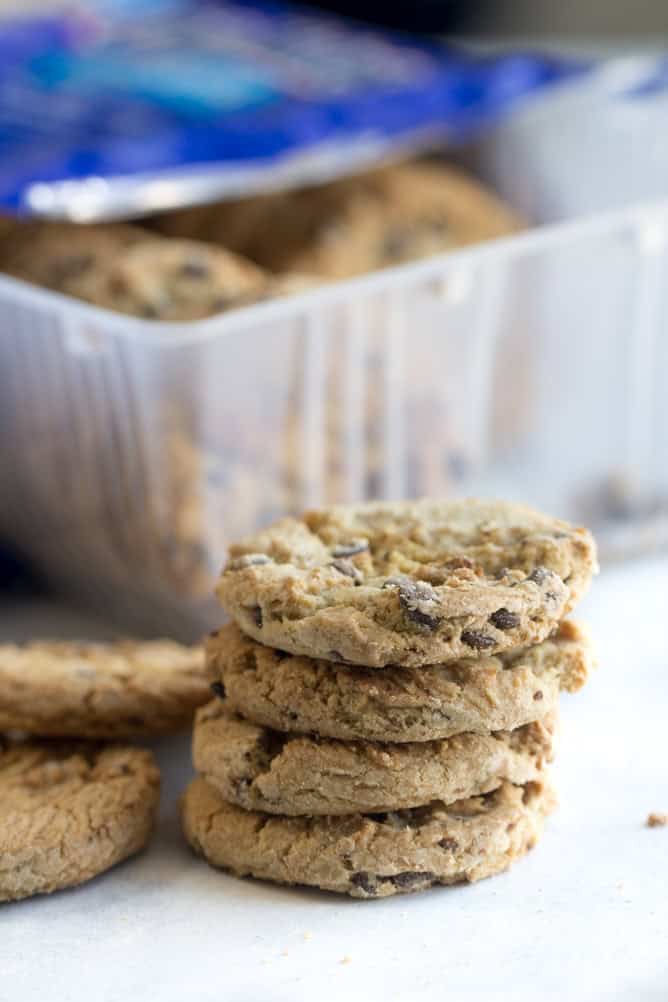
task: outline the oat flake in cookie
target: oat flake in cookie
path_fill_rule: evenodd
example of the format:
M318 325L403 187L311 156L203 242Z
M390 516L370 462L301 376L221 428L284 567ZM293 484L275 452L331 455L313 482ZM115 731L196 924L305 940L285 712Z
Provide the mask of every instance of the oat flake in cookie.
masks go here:
M217 588L221 602L245 633L266 645L306 656L373 667L393 665L418 666L523 648L543 641L584 594L597 567L595 545L589 532L520 505L473 500L453 502L423 501L336 506L306 513L299 519L287 518L230 548L231 555Z
M531 723L511 732L480 734L460 734L448 739L415 743L350 742L306 736L286 735L252 723L227 710L223 702L217 699L197 713L193 737L193 763L196 770L230 802L246 809L285 815L333 815L374 812L416 807L438 800L447 803L489 792L506 780L519 785L539 778L547 763L552 760L557 720L556 714L543 721Z
M46 743L13 744L0 752L0 901L10 901L74 886L89 880L142 849L150 836L159 795L159 772L149 751L135 748L78 743Z
M557 710L560 691L575 692L585 684L594 661L587 636L580 624L564 620L555 635L534 647L516 652L470 658L420 668L390 667L382 670L336 664L294 655L260 645L230 623L209 637L206 644L207 665L227 706L248 719L279 731L355 740L402 742L430 741L465 732L489 735L490 731L511 730L549 715Z
M545 780L518 787L506 782L490 794L445 805L437 802L412 810L370 815L286 818L245 810L225 802L217 791L199 776L189 785L182 802L182 820L187 841L211 864L242 876L248 875L285 884L302 884L366 899L419 891L434 885L478 880L502 872L534 846L542 832L545 818L555 806L554 794Z

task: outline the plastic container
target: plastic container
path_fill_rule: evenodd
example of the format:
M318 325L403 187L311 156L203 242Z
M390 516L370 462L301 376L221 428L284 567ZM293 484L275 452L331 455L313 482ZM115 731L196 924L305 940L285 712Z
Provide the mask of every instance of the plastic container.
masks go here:
M477 493L525 500L593 527L607 552L630 552L668 537L668 203L559 225L188 325L165 325L116 315L4 277L0 278L0 472L2 495L0 531L17 542L58 583L76 591L130 626L191 636L223 619L210 593L229 541L283 513L322 503L370 498Z
M535 96L487 133L477 147L477 168L517 208L534 222L550 222L668 197L668 145L665 125L668 112L668 59L664 53L650 53L608 59L592 72Z

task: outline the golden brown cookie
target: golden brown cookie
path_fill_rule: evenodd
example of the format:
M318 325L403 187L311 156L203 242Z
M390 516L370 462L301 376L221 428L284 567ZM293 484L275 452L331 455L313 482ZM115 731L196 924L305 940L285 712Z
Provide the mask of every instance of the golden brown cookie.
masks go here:
M519 231L524 226L518 215L480 183L452 165L413 162L379 169L326 184L186 210L163 217L156 225L165 233L209 241L232 249L274 272L295 271L337 280Z
M331 815L374 812L416 807L437 800L447 803L491 791L506 780L519 785L537 779L552 757L557 720L555 715L512 731L483 734L459 734L451 738L417 743L348 742L309 736L287 735L249 722L227 710L223 701L217 700L198 711L193 734L193 762L196 770L230 802L249 810L288 815Z
M34 642L24 646L0 644L0 732L17 730L43 736L113 738L175 732L188 727L196 709L210 698L209 681L201 648L184 646L168 640L141 642L124 641L113 643Z
M552 714L557 708L560 691L577 691L585 682L593 664L589 642L582 628L569 620L561 623L556 634L533 648L494 656L474 658L415 669L392 667L380 670L334 664L265 647L243 634L235 624L229 624L209 637L206 644L207 660L217 694L224 697L228 708L257 723L283 732L310 733L347 740L410 742L448 738L463 731L487 735L490 731L511 730Z
M316 658L372 667L391 665L418 666L520 649L543 641L585 592L597 568L595 544L589 532L521 505L472 499L450 502L431 500L340 505L307 512L300 518L286 518L232 546L217 592L222 604L244 632L265 645Z
M248 811L225 802L217 791L199 776L189 786L182 801L182 817L185 834L193 849L214 866L224 868L239 876L251 876L285 884L304 884L361 898L377 898L422 890L433 885L475 881L502 872L535 845L556 799L545 778L522 787L504 783L494 792L445 806L437 802L421 808L370 816L358 814L338 817L308 817L288 818Z
M149 751L118 746L101 747L82 743L45 743L13 744L0 753L0 901L14 900L78 885L94 877L142 849L150 836L159 795L159 772Z
M272 296L272 279L254 265L223 249L192 241L168 239L139 228L121 224L86 226L62 224L29 224L21 234L10 240L0 257L0 269L14 276L119 312L143 318L186 323Z

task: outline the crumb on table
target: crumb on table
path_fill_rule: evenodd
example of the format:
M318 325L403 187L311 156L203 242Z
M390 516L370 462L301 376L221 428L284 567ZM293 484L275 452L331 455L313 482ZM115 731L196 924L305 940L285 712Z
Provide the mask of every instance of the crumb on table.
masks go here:
M658 827L668 826L668 813L662 813L652 812L647 815L646 825L651 828Z

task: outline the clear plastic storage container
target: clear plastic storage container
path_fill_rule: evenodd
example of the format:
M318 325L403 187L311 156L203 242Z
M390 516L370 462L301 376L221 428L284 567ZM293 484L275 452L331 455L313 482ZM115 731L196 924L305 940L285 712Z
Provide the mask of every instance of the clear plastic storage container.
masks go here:
M425 495L477 494L525 500L594 528L605 551L624 552L665 539L668 517L668 204L657 204L542 229L192 324L166 325L121 316L0 276L0 452L2 495L0 532L15 540L57 582L86 596L131 626L191 636L223 618L210 595L229 541L282 514L320 503Z

